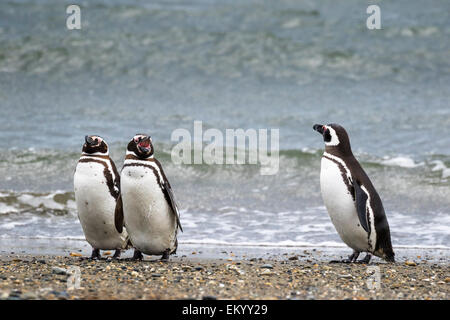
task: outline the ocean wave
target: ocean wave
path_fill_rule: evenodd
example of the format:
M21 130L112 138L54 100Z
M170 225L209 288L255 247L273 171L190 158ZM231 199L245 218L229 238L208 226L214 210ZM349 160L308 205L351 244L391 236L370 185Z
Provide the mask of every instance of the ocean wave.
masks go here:
M429 162L434 165L432 169L430 169L434 172L437 171L441 171L442 173L442 178L444 179L448 179L446 178L450 177L450 168L445 165L443 161L439 160L436 160Z
M291 247L309 247L346 248L347 246L341 242L327 241L320 242L316 243L310 242L286 241L272 242L230 242L218 241L214 239L206 239L202 240L190 240L181 242L179 243L186 244L206 245L223 246L250 247L275 247L279 248L284 247L290 248ZM411 245L395 245L394 248L405 249L435 249L450 250L450 246L440 245L427 245L413 244Z
M5 199L13 195L4 195L7 190L15 192L28 192L30 195L24 195L20 198L10 200L16 202L58 210L63 209L58 201L54 202L53 195L49 195L49 191L58 193L71 192L73 187L73 175L80 153L72 150L40 149L30 149L24 150L10 149L0 151L0 176L4 177L0 182L0 203L7 203ZM439 186L447 186L450 175L450 156L442 154L408 155L391 155L377 156L365 153L356 153L355 156L371 177L389 172L401 179L415 181L421 186L431 184ZM216 182L223 179L240 183L244 177L248 182L260 180L261 168L260 164L246 165L187 164L177 165L172 162L171 153L173 145L169 143L155 143L156 156L160 161L171 180L186 181L200 179L205 181ZM324 149L303 148L301 149L280 149L279 154L279 170L274 177L284 179L284 184L288 186L299 185L299 181L292 178L303 178L305 185L317 178L320 168L320 160ZM118 169L122 168L124 148L122 143L112 143L110 153ZM255 185L251 187L252 192L256 193L267 190L268 186ZM8 212L8 207L3 206L0 210L0 214ZM37 194L41 194L40 199L36 198ZM423 178L418 180L418 175Z
M73 192L67 191L58 191L47 193L38 193L3 191L0 195L0 214L2 215L28 213L31 212L35 214L65 215L72 213L76 210L75 200Z
M408 157L402 156L400 156L391 158L386 157L379 163L388 166L396 166L406 168L413 168L424 165L424 163L415 163L413 159Z

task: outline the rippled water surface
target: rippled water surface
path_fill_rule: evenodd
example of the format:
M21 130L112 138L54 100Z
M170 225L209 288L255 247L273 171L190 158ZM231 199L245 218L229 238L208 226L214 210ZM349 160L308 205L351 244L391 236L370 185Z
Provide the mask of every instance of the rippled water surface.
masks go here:
M40 237L83 238L77 218L72 189L72 176L85 134L100 134L110 143L113 160L121 167L127 141L137 132L149 132L156 144L156 155L162 162L180 203L185 232L179 237L181 242L313 245L341 244L324 208L319 191L320 154L324 144L312 128L313 123L339 123L347 128L355 152L382 197L391 227L394 246L450 246L450 1L401 1L381 2L382 30L370 31L365 27L367 2L354 0L336 1L156 1L82 1L82 31L68 31L65 27L65 3L57 0L27 1L12 0L0 4L0 237ZM172 131L178 128L193 130L193 120L202 120L204 128L278 128L280 132L280 170L276 176L260 176L258 167L249 165L240 166L174 165L170 157Z

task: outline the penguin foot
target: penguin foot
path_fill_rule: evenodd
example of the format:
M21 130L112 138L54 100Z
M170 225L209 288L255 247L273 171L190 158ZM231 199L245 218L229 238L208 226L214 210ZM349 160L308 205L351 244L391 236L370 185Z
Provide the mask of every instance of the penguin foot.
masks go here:
M329 262L331 263L354 263L358 257L360 253L356 251L354 251L348 258L341 260L333 260Z
M139 250L135 249L132 259L133 260L143 260L143 255Z
M114 254L112 258L113 259L119 259L121 255L121 251L120 249L116 249Z
M90 258L93 260L97 260L101 258L100 249L97 249L93 248L92 253Z
M354 261L357 263L364 264L369 264L370 260L371 260L372 256L371 254L367 253L365 257L362 259L358 261Z
M163 262L167 262L169 261L170 249L166 249L163 254L161 258L162 263Z
M387 256L386 255L385 260L390 263L395 263L395 259L393 255L391 256Z

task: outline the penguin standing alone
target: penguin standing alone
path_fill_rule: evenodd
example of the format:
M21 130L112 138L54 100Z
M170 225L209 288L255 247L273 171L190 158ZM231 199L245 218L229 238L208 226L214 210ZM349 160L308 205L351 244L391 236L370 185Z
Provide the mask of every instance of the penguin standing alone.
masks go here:
M150 136L143 134L136 134L128 145L125 159L121 174L121 195L117 203L115 214L115 222L117 230L121 233L123 225L127 227L131 242L135 248L134 259L140 260L143 258L142 253L150 255L162 255L162 260L168 261L170 254L175 253L177 248L177 232L179 227L182 232L178 210L171 187L158 160L153 157L154 150Z
M371 253L390 262L395 262L390 235L390 230L381 199L365 172L353 155L347 133L344 128L336 124L323 125L317 124L312 128L322 135L325 143L325 151L322 157L321 164L320 181L322 197L333 224L342 240L354 250L353 254L341 262L355 262L361 252L367 252L366 257L359 262L370 263Z
M85 136L85 143L82 149L82 154L75 169L74 178L74 184L75 198L78 212L78 216L84 232L87 241L93 248L91 258L96 259L101 257L100 250L116 250L113 258L120 258L121 249L126 249L128 240L126 231L122 233L118 233L115 227L114 220L114 213L116 205L116 200L119 196L120 192L120 177L112 160L109 156L108 146L103 138L95 136Z

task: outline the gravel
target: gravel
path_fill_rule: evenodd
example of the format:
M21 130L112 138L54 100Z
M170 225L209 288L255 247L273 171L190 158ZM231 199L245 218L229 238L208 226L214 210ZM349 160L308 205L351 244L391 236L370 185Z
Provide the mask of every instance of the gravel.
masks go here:
M389 264L385 263L370 264L378 272L370 273L367 266L362 264L331 264L311 258L306 260L295 260L280 256L275 259L254 260L253 258L226 260L199 259L179 258L166 263L147 258L139 262L126 259L118 260L101 260L93 261L87 258L68 256L22 256L18 257L0 256L0 299L175 299L360 299L449 299L450 273L448 264L434 264L423 262ZM78 289L72 275L67 272L70 267L79 267L81 276Z

